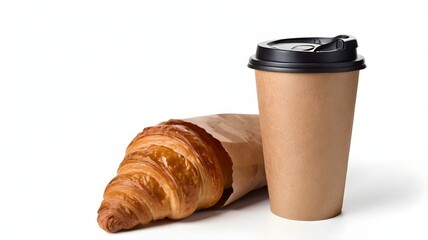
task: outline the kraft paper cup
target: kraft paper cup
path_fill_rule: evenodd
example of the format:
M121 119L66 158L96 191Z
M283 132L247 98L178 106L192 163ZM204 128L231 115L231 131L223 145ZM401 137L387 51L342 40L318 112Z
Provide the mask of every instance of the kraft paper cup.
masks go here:
M280 51L275 54L271 52L267 54L259 47L256 55L251 58L249 66L255 69L263 149L271 211L275 214L284 218L300 220L319 220L334 217L341 212L344 194L346 176L359 74L359 70L365 68L364 59L356 54L356 39L350 36L341 35L335 38L316 38L320 43L311 45L301 39L287 39L268 42L273 44L262 43L261 46L269 46L268 50ZM315 64L311 58L308 63L304 61L312 55L330 53L336 50L322 48L323 44L328 44L344 48L348 47L355 50L354 59L341 62L330 57L325 59L319 56L320 64ZM276 58L281 58L284 64L279 66L280 61L272 61L274 66L269 65L269 54ZM347 59L343 54L349 54L341 51L337 58ZM291 52L293 62L285 61ZM298 55L303 53L303 57L299 59Z

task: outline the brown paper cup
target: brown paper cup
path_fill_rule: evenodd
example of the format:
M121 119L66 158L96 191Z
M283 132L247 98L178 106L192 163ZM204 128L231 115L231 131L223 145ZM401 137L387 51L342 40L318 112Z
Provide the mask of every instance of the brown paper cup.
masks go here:
M319 220L333 217L341 213L353 121L359 71L327 73L296 73L274 72L256 70L256 78L263 148L271 210L275 214L286 218L300 220Z

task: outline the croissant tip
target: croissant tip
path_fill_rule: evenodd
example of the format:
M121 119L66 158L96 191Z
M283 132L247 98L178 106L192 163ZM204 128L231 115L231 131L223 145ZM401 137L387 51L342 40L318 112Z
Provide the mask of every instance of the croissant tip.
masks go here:
M98 217L98 222L101 228L108 232L113 233L117 232L123 229L123 223L121 219L113 215L108 216Z
M125 228L124 224L121 218L117 215L117 211L114 211L117 209L112 208L107 204L102 204L99 210L98 211L98 216L97 220L100 227L104 230L111 233L117 232Z

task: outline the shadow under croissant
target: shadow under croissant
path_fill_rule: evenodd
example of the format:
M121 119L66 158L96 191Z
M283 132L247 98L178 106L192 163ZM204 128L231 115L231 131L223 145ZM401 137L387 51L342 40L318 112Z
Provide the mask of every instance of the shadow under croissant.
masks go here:
M268 200L268 192L266 186L257 190L251 192L240 199L223 208L217 209L208 209L200 210L194 213L188 217L184 219L177 220L163 219L155 221L145 225L137 225L136 227L126 230L122 230L118 233L145 229L146 228L152 228L166 225L170 224L174 224L176 222L180 222L184 223L189 222L195 222L214 217L218 216L229 211L239 210L244 209L259 202L263 201Z

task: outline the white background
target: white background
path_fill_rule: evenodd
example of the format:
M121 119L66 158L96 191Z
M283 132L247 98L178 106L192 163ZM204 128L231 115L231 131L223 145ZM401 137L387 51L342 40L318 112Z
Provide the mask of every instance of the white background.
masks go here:
M424 0L390 1L191 1L186 0L164 1L76 1L42 0L36 1L0 0L0 239L227 239L231 238L266 239L428 239L428 35L428 8ZM258 113L253 70L246 67L249 56L254 53L258 42L277 38L311 36L334 36L340 34L352 34L359 40L359 53L365 56L368 68L361 72L343 214L330 220L311 222L301 222L282 219L270 213L266 189L258 191L223 210L200 212L180 222L161 221L149 227L117 234L108 234L99 228L96 221L97 212L105 186L114 175L128 143L143 128L168 119L229 112L240 113Z

